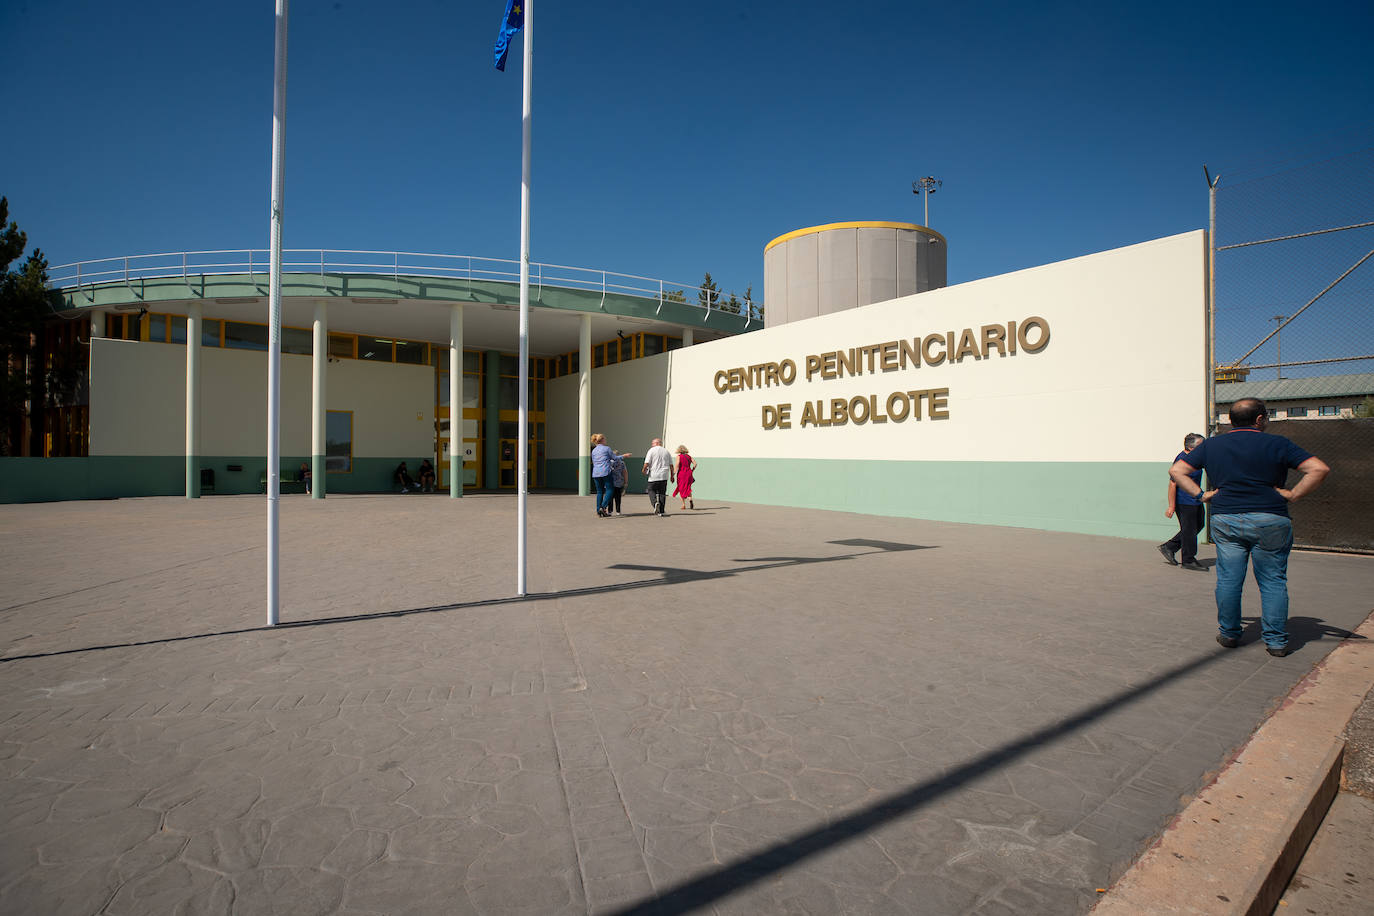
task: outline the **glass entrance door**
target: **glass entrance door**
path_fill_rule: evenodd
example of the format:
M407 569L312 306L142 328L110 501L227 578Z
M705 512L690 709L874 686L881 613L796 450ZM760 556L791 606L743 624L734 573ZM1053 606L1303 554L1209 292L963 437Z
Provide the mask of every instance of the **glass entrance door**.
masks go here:
M499 452L500 466L496 484L502 489L515 489L518 470L516 458L518 453L519 415L518 410L501 410L499 414L501 439ZM528 486L532 489L544 486L545 431L544 412L531 410L530 414L527 464L529 477Z
M480 439L476 436L462 440L463 485L465 489L476 489L481 478ZM452 440L444 435L438 440L437 463L439 489L449 489L449 452ZM446 432L446 424L441 424Z

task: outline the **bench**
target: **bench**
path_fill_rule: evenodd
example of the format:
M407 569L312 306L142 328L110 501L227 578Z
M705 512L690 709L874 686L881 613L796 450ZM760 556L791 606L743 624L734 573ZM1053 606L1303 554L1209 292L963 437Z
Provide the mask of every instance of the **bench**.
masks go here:
M283 470L279 478L279 493L293 492L298 493L306 493L305 482L299 475L298 469ZM265 467L260 473L259 482L260 491L265 494L267 490L267 471Z

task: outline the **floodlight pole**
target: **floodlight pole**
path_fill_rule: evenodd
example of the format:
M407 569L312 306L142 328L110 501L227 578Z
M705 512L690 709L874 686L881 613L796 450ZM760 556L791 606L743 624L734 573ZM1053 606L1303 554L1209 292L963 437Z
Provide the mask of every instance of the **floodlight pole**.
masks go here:
M276 15L272 149L269 305L267 490L268 518L268 626L276 626L279 620L279 525L281 310L281 272L287 60L287 32L289 0L276 0Z
M929 196L942 186L942 181L932 176L927 176L916 180L912 184L913 194L924 195L924 225L929 229Z

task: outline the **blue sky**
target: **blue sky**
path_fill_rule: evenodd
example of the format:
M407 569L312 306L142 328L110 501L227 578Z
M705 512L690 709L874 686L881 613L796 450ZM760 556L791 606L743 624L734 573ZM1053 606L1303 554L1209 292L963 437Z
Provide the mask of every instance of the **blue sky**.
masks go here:
M538 0L536 26L532 256L537 260L697 283L708 269L726 291L763 293L763 248L773 237L797 228L842 220L922 220L910 181L930 173L945 183L931 201L931 225L949 238L949 278L956 283L1203 227L1208 213L1202 163L1225 176L1250 174L1374 124L1374 7L1367 2L1174 4L827 2L562 3ZM10 0L0 5L0 58L5 61L7 139L0 148L0 187L15 218L53 263L133 254L268 245L273 28L272 1L112 3ZM503 2L298 2L291 14L286 167L285 246L442 252L512 259L518 257L521 56L517 46L503 75L490 64Z

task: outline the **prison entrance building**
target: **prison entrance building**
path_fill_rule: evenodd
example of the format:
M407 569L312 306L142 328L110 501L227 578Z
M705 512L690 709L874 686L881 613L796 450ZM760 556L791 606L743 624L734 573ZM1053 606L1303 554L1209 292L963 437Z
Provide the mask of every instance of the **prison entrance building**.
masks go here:
M433 462L447 490L451 448L460 451L463 488L513 490L516 485L519 392L517 263L475 258L324 251L292 251L282 279L281 445L283 490L299 489L299 467L312 464L312 411L323 412L328 492L375 492L389 489L399 461L414 470L425 457ZM47 410L41 442L49 462L18 464L5 483L7 500L183 494L188 488L188 455L199 471L191 489L218 494L264 492L266 477L268 286L265 252L238 251L105 260L55 269L52 281L62 298L56 343L89 368L74 403ZM530 486L578 489L577 465L549 467L546 386L552 380L760 328L758 317L713 299L701 304L697 290L639 277L534 264L530 285L529 444ZM449 404L449 353L455 339L462 352L462 404ZM313 396L316 334L320 334L323 393ZM187 347L188 326L193 327L196 347Z

